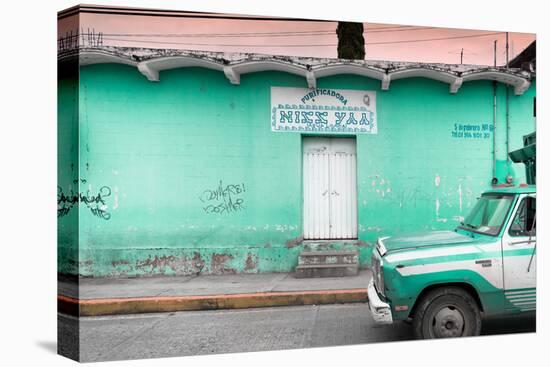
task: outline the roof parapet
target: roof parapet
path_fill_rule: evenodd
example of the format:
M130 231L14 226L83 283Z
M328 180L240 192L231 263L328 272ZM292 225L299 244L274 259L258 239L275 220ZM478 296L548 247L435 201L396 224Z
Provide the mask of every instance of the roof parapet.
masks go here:
M101 63L119 63L134 66L150 81L160 81L160 71L188 67L200 67L222 71L232 85L240 85L240 75L264 71L281 71L304 77L309 88L316 88L318 78L344 74L353 74L379 80L381 84L381 90L388 90L392 81L406 78L417 77L428 78L449 84L449 93L456 94L464 82L479 80L493 80L513 86L516 95L521 95L529 88L531 76L528 72L518 69L495 68L486 66L419 63L311 58L250 54L206 52L179 50L165 50L104 46L99 48L80 49L78 55L81 65L87 65ZM64 56L60 54L59 58L60 62Z

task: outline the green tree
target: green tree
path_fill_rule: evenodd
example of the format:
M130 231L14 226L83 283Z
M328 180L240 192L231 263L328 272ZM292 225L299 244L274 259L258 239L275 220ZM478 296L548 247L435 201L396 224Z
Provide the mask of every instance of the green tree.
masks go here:
M339 22L336 31L338 38L338 47L337 45L338 58L345 59L365 59L365 46L363 34L364 28L362 23L346 22Z

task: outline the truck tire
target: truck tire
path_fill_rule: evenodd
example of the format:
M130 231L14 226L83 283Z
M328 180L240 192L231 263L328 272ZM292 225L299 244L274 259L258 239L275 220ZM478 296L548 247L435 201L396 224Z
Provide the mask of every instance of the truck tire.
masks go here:
M415 337L419 339L427 339L451 337L474 336L479 335L481 331L481 316L478 304L468 291L458 287L445 287L435 289L424 296L418 305L413 320L413 326Z

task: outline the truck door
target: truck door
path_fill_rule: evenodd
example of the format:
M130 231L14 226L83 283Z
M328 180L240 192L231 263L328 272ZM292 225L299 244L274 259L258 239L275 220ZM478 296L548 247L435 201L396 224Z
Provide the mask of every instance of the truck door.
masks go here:
M505 300L505 307L510 311L516 311L523 312L536 310L536 195L534 194L520 196L502 239L503 268L504 276Z

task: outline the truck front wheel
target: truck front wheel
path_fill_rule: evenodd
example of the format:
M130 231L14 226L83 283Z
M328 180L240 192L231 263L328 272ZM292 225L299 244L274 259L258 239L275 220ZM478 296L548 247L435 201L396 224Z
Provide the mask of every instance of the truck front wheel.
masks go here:
M472 336L479 335L481 330L481 317L479 307L474 298L464 289L457 287L445 287L435 289L427 294L420 300L413 319L413 326L415 337L421 339Z

